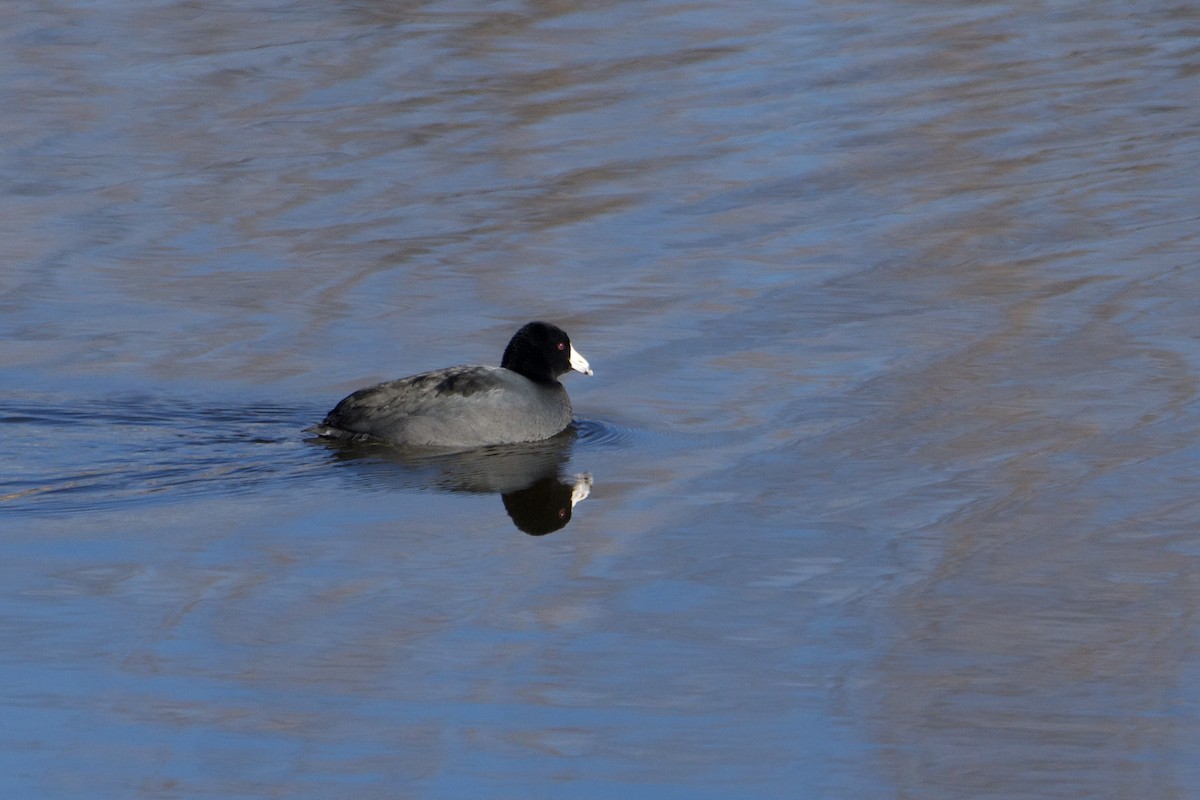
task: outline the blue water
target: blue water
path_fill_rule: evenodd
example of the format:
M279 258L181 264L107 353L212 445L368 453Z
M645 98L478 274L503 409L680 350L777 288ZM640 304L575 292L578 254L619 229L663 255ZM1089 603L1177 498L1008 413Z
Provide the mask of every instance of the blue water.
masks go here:
M1200 349L1196 335L1200 147L1194 135L1200 13L1175 3L764 3L452 4L13 0L0 13L0 472L0 796L50 798L392 798L1192 797L1199 782L1196 636ZM333 448L303 433L348 391L377 381L459 363L495 363L515 328L540 317L563 326L597 374L565 377L577 423L564 437L539 445L417 460L380 448Z

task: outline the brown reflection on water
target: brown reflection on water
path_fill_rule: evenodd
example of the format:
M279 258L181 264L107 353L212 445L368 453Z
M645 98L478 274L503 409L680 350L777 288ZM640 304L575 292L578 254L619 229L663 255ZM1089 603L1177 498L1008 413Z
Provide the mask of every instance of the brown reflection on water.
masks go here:
M897 341L926 342L907 368L874 381L851 396L892 409L887 419L870 420L824 445L869 454L878 463L943 477L916 494L962 500L956 511L900 536L898 547L935 555L928 571L889 599L884 618L888 644L871 671L881 690L871 711L896 785L915 797L1020 796L1188 796L1185 759L1197 731L1179 686L1193 673L1199 580L1194 539L1200 508L1194 492L1198 352L1192 335L1178 325L1200 285L1189 267L1196 238L1155 232L1175 210L1147 186L1175 187L1173 135L1160 135L1139 83L1112 79L1139 56L1142 69L1161 74L1152 105L1169 118L1187 103L1176 63L1106 44L1121 39L1124 17L1103 15L1080 25L1046 25L1017 12L968 24L925 28L912 91L894 101L904 109L923 108L896 149L855 168L864 181L881 169L911 193L877 243L890 246L895 268L841 282L841 290L866 297L896 291L923 308L955 308L963 315L938 331L940 342L901 322ZM1037 58L1021 57L1009 44L1031 36L1041 42ZM1186 35L1161 16L1168 39ZM916 499L891 498L899 515Z
M4 403L3 466L48 499L5 541L4 627L30 643L13 657L36 691L3 681L54 775L75 783L105 770L111 796L129 796L128 762L197 794L317 793L410 781L434 796L474 796L526 785L530 773L620 796L651 786L671 796L794 796L798 780L853 796L1185 797L1196 783L1197 375L1196 11L1173 5L901 2L682 4L125 3L112 15L66 1L19 6L0 49L0 84L14 95L0 148L5 221L0 367L30 397ZM561 536L517 537L500 500L409 486L383 460L334 468L299 445L300 431L345 392L368 382L461 362L495 363L513 324L541 316L563 324L594 361L596 380L569 386L578 414L631 432L610 448L580 446L597 488ZM56 506L49 488L82 473L99 488ZM153 400L98 413L133 384ZM177 399L195 394L219 397L212 415ZM166 475L147 504L148 464Z

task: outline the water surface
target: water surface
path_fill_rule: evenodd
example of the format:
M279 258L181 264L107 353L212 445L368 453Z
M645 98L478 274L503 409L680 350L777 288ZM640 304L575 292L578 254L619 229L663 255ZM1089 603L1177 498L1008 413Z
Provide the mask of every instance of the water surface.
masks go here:
M1198 413L1199 13L1181 4L849 2L339 3L15 0L0 10L0 252L0 790L12 797L760 797L1191 797L1197 784ZM541 317L563 325L597 374L566 377L578 424L546 446L421 461L327 448L302 432L346 392L375 381L463 362L493 363L518 325Z

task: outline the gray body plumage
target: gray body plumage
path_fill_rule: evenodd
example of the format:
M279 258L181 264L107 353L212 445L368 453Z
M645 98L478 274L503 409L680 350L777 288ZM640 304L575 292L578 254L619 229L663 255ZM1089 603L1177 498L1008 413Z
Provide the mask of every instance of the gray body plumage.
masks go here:
M536 382L504 367L462 366L429 372L360 389L344 399L311 431L321 436L353 440L374 440L412 447L461 448L542 440L558 434L570 425L572 410L566 390L558 381Z

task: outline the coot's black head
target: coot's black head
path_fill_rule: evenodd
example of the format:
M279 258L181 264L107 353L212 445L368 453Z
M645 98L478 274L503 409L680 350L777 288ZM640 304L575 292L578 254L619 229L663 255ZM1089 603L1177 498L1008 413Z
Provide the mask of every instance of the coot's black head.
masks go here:
M500 366L514 371L536 382L553 382L561 375L573 369L587 375L593 374L589 364L573 347L567 334L556 326L543 322L530 322L522 327L512 338L506 348Z

